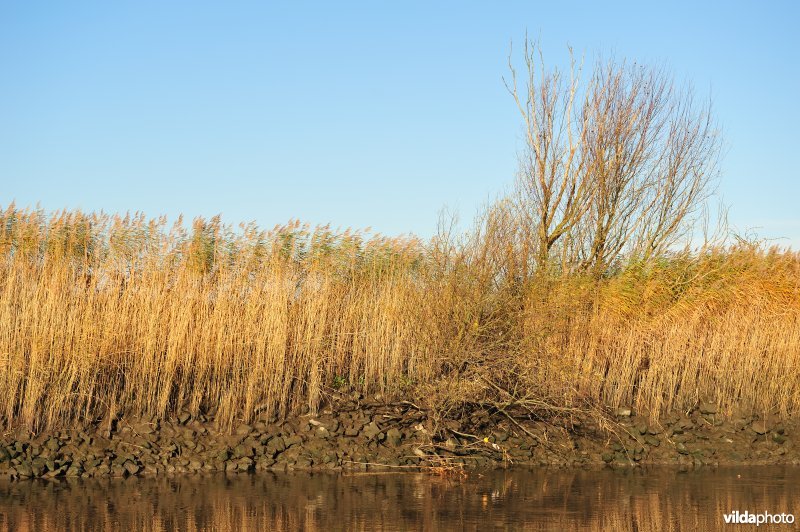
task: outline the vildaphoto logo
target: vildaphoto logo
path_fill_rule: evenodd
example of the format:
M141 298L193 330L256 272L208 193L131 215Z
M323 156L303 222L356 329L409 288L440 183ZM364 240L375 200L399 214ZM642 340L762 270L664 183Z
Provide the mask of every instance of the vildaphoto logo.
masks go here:
M793 514L786 513L774 514L767 512L755 513L734 511L723 515L725 524L754 524L758 526L762 524L791 524L795 522L795 518Z

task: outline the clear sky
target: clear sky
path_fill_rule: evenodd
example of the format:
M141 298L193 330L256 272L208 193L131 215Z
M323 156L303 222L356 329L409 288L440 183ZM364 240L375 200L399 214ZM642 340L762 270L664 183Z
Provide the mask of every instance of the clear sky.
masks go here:
M219 213L230 223L254 220L266 228L296 218L310 222L430 236L435 230L438 211L445 205L470 221L481 204L513 182L521 129L514 105L502 84L511 39L520 45L527 31L541 41L548 64L566 66L567 44L590 58L601 52L668 67L679 81L689 80L701 96L711 95L726 141L719 192L731 209L731 219L738 229L755 228L760 235L800 249L800 36L800 9L797 2L343 2L13 2L0 0L0 204L36 205L51 210L67 207L114 212L142 210L149 215L211 215Z

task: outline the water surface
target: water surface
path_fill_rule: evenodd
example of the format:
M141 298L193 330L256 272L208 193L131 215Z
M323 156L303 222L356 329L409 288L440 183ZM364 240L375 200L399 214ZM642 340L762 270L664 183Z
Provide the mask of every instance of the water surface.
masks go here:
M667 469L613 471L541 470L470 474L466 479L411 473L310 474L300 473L195 476L93 480L0 482L0 531L169 530L516 530L708 530L743 527L723 524L723 514L736 510L741 512L800 513L800 468L750 467L683 472Z

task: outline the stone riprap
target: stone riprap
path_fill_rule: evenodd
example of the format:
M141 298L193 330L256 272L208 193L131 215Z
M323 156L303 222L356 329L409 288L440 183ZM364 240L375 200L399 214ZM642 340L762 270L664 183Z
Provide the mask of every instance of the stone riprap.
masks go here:
M18 479L37 478L154 475L221 471L306 470L431 469L436 470L542 466L575 467L628 467L646 464L672 464L681 468L738 463L767 464L800 464L800 453L793 443L799 423L756 415L721 415L714 404L702 403L692 412L662 416L656 422L625 407L614 409L603 419L564 417L558 420L537 421L477 407L461 411L457 419L442 419L409 403L387 403L357 399L341 400L315 414L308 413L281 419L270 415L230 428L217 427L212 413L192 415L188 411L166 420L120 418L99 422L80 429L55 431L39 434L9 433L0 438L0 475Z

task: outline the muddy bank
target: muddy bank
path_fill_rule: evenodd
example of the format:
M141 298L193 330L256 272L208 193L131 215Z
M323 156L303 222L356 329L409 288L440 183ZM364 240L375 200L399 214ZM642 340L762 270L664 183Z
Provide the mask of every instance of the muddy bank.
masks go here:
M547 421L527 419L491 409L472 407L443 419L408 402L390 403L359 398L338 401L315 414L306 413L281 420L271 415L226 431L215 425L213 411L193 416L187 412L166 420L120 418L107 420L79 429L37 434L9 433L0 438L0 476L18 479L35 478L157 475L221 471L238 472L273 470L369 470L373 469L455 471L462 469L508 468L538 466L575 467L629 467L664 464L687 468L740 463L800 465L800 452L793 441L800 430L798 422L756 415L722 416L713 404L703 404L691 412L662 416L658 423L622 407L604 417L568 416Z

